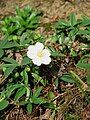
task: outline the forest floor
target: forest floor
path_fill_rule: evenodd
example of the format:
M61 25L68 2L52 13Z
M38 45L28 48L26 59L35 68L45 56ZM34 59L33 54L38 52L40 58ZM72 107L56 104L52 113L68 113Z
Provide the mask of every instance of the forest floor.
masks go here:
M17 4L20 8L26 7L24 6L30 5L32 8L37 9L43 12L43 17L42 15L41 21L44 23L42 24L47 23L54 22L61 18L62 18L66 19L71 12L75 12L78 18L82 17L81 16L81 15L85 15L90 17L90 1L88 0L55 0L0 0L0 19L2 19L7 16L12 15L15 13L15 8ZM66 88L64 88L69 90L69 91L68 95L65 97L68 97L68 100L74 98L76 94L77 94L77 95L73 102L71 101L69 102L68 106L67 111L71 109L71 111L73 107L73 112L74 114L78 116L79 114L82 119L83 120L90 120L90 105L86 105L83 103L83 99L76 93L78 93L78 89L72 86L66 86ZM20 113L22 115L20 115L21 117L16 120L39 120L36 116L34 118L35 113L32 113L31 118L26 114L24 112L22 109L15 108L10 111L8 111L6 115L7 115L5 120L15 120L10 117L14 115ZM42 115L41 116L40 120L52 120L47 116L50 116L50 110L48 110ZM61 114L60 112L56 114L58 115L57 120L64 120ZM79 71L82 77L83 72L81 70L81 72ZM69 103L72 106L70 109ZM0 39L2 38L2 35L0 35L1 38ZM70 91L70 90L72 87L72 91ZM75 120L80 120L76 118ZM65 119L65 120L69 120L70 119ZM1 118L0 120L2 120ZM72 120L74 120L73 118ZM83 107L84 106L86 107Z

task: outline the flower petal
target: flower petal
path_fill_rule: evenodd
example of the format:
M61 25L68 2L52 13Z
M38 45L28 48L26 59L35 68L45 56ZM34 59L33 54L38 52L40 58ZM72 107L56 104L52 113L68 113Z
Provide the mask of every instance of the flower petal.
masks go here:
M50 55L51 55L49 50L48 49L44 49L44 45L42 43L38 42L34 45L31 45L28 47L27 56L32 59L32 61L35 65L40 66L42 64L46 64L46 65L50 63L51 61Z
M28 48L29 51L33 51L35 47L34 45L30 45Z
M35 51L36 53L35 48L33 45L31 45L28 47L27 56L32 59L35 57Z
M31 59L32 59L36 56L32 53L34 52L28 51L27 52L27 56Z
M46 64L47 65L51 62L51 58L48 56L44 56L42 59L42 64Z
M48 49L44 49L43 52L44 56L50 56L51 55L49 50Z
M41 59L39 57L35 57L37 58L32 59L33 63L38 66L42 65L41 64Z
M42 51L44 49L44 45L42 43L38 42L35 44L35 50L38 51Z

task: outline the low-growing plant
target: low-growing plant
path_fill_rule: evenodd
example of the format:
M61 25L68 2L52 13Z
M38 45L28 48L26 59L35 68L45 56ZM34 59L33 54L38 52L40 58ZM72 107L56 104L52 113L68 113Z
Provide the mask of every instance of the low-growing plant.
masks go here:
M43 78L43 77L39 75L40 71L38 66L35 66L33 62L29 57L30 55L28 54L36 54L34 50L33 53L29 53L33 51L30 50L27 54L27 46L29 51L30 47L30 44L32 48L32 45L36 42L38 43L37 48L35 48L36 52L38 52L38 54L39 58L44 55L49 54L49 56L48 55L43 59L43 63L45 64L49 64L51 61L51 58L49 58L50 60L48 63L45 62L46 58L50 56L49 49L48 51L46 47L45 49L42 48L39 52L38 48L39 49L43 46L44 48L44 40L45 38L41 35L39 33L35 32L35 29L37 29L39 25L39 21L38 20L41 14L33 10L29 7L26 7L22 10L20 10L17 6L16 10L16 14L13 16L6 18L2 21L2 29L4 36L3 40L0 41L0 57L1 63L0 68L2 71L3 76L2 79L1 85L0 104L0 110L2 110L4 109L11 104L21 106L25 106L28 112L32 112L35 106L35 104L43 104L46 106L50 106L53 108L55 108L53 103L49 102L48 101L48 96L47 94L45 99L42 95L42 91L44 90L44 86L46 86L48 82L49 81ZM34 62L36 59L37 58L33 58ZM7 83L5 86L5 82ZM43 41L42 42L42 43L39 42ZM41 62L40 66L42 64Z
M59 105L60 104L55 101L59 98L59 93L63 93L60 87L60 82L64 81L66 85L68 83L77 85L77 86L82 93L90 104L90 100L88 99L88 95L87 91L89 91L90 77L89 73L90 71L90 65L88 61L89 57L90 57L89 53L90 47L89 42L90 26L90 22L89 18L85 16L81 19L77 19L75 14L71 13L68 20L60 20L55 23L54 26L55 33L47 37L35 31L40 27L40 22L39 20L40 16L40 12L34 10L28 6L21 10L17 6L16 10L16 14L13 16L8 17L3 20L2 21L2 26L3 40L0 41L0 68L2 72L2 79L0 82L0 110L4 110L6 108L10 107L10 105L15 105L20 107L24 106L24 110L25 108L30 114L37 106L39 107L40 106L46 108L52 109L53 118L55 117L55 113L59 110ZM87 69L87 76L84 77L84 81L74 72L73 72L71 68L69 70L69 63L73 63L70 66L75 68L73 69L77 69L77 67L81 67L85 69ZM79 119L78 116L74 116L70 114L66 115L66 119L70 118L71 119L75 118ZM63 99L60 105L63 106L64 101Z

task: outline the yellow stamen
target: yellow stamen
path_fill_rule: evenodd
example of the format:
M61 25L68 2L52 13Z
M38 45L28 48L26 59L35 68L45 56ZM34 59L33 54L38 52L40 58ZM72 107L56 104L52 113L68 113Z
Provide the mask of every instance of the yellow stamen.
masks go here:
M41 51L40 50L37 54L37 56L41 58L42 56L43 58L43 52Z

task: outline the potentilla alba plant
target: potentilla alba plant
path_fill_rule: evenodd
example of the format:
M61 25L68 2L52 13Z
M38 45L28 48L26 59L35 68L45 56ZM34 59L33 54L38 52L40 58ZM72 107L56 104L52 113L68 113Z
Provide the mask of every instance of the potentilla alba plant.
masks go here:
M50 55L51 55L49 50L45 48L44 49L44 45L42 43L38 42L34 45L30 45L28 48L27 55L31 60L32 58L32 61L35 65L40 66L42 64L48 65L51 61Z

